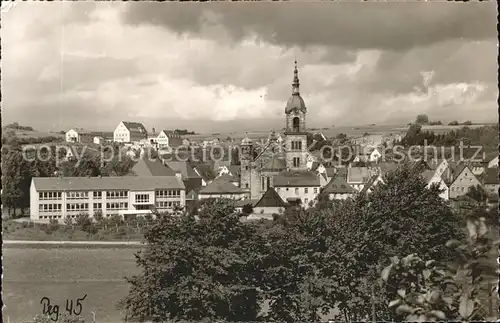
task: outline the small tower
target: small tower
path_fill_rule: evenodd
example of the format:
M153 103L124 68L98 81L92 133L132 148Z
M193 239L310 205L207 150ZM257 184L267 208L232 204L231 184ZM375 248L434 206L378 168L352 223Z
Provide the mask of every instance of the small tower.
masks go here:
M286 164L288 169L293 170L307 170L307 162L306 158L307 154L307 142L306 119L307 109L304 101L300 95L297 63L295 60L294 76L292 86L292 94L287 103L285 110L285 116L286 120L285 131L286 157Z
M251 177L253 157L253 147L252 140L246 135L241 142L240 157L240 164L241 169L240 174L240 187L244 190L250 191L251 187Z

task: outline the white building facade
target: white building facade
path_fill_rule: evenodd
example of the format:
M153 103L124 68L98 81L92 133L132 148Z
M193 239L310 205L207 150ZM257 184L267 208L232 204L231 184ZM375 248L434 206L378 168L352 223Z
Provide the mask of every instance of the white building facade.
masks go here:
M63 222L67 218L75 219L78 214L86 213L92 218L98 211L105 217L134 215L138 216L151 214L156 210L160 212L171 212L176 207L184 208L185 204L185 188L181 179L177 176L152 176L150 177L57 177L45 178L33 178L30 190L30 217L32 221L48 222L53 219Z

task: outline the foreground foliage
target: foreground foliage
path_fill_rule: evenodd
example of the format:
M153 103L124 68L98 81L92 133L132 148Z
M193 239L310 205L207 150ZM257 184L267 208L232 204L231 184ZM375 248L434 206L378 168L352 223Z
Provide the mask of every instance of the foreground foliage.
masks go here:
M415 292L426 294L431 290L418 278L419 285L409 279L424 270L433 270L440 275L442 267L430 267L423 259L436 259L445 265L452 264L454 259L468 259L463 250L447 247L446 242L452 240L467 243L464 231L465 222L462 216L453 212L447 202L439 198L440 190L435 186L428 188L424 180L407 164L392 173L388 174L371 195L344 201L319 200L316 206L307 210L289 208L282 214L276 215L273 221L240 222L241 214L234 213L233 202L228 200L204 200L198 218L193 216L163 217L146 232L147 249L137 255L137 263L142 269L142 274L128 279L131 287L130 293L121 303L130 318L163 321L171 320L275 321L288 322L324 320L325 314L330 318L344 321L367 320L400 320L406 318L400 310L395 312L394 305L413 306L404 299L394 302L400 295L402 286L405 290L405 296ZM425 307L425 318L456 318L450 314L459 307L448 308L444 303L437 307ZM384 285L379 273L391 264L390 277ZM434 279L434 274L426 272L426 279ZM492 244L486 244L483 250L491 250ZM416 255L404 260L402 255ZM451 304L459 304L455 297Z

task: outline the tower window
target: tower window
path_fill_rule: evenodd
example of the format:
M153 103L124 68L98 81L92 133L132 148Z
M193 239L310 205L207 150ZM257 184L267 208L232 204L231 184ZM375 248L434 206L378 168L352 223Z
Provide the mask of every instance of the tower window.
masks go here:
M294 157L293 160L293 166L295 167L299 167L300 165L300 158L298 157Z
M294 117L292 121L293 131L295 132L299 132L300 126L300 121L299 117Z

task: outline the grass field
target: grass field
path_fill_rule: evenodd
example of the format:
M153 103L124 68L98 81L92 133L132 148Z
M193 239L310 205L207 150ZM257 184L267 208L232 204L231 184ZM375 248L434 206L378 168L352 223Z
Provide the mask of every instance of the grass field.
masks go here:
M22 322L32 319L37 315L41 314L43 306L39 303L44 296L50 298L52 304L58 304L60 308L60 313L63 314L66 300L80 298L87 294L86 298L83 303L82 317L91 322L92 312L96 313L96 322L120 322L123 316L116 307L117 301L128 294L128 286L122 277L139 273L135 264L134 253L139 249L125 248L30 248L4 247L3 254L3 300L5 307L3 312L4 322Z
M51 137L64 138L65 136L64 134L48 132L36 131L18 130L14 130L15 135L19 138L36 138ZM1 132L9 131L12 129L5 129Z

